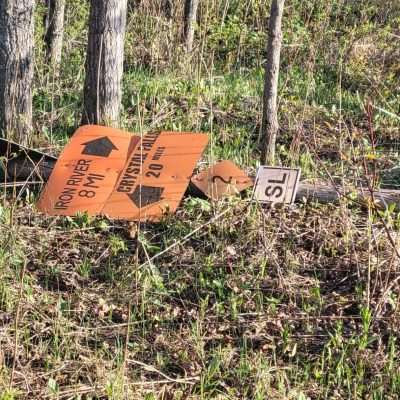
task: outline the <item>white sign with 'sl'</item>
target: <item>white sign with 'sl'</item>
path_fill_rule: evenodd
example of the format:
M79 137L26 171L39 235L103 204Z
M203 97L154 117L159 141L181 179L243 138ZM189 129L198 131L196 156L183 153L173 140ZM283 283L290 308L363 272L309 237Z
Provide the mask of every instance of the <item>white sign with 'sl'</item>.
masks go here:
M300 168L296 169L282 167L260 166L258 170L255 182L253 194L253 198L263 203L282 203L291 204L294 202L300 177L301 172Z

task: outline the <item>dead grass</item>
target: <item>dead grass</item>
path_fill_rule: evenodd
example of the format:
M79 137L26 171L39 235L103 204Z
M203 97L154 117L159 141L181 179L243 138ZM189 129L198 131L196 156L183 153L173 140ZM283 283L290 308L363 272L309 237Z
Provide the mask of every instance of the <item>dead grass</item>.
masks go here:
M365 213L345 207L301 205L294 208L264 209L238 199L229 204L216 204L214 210L203 212L193 199L178 215L175 221L156 226L142 225L140 240L130 238L129 226L94 220L81 227L39 216L31 211L17 209L14 216L15 226L4 239L2 248L8 261L2 271L2 309L1 348L3 388L8 386L12 364L16 365L13 385L25 398L77 398L79 393L116 398L141 398L150 392L162 397L182 392L183 398L212 397L224 393L237 398L253 398L258 390L267 395L277 390L276 398L289 396L290 388L313 399L336 391L339 399L346 391L339 386L336 368L341 352L345 351L345 365L352 370L348 385L373 388L391 381L399 372L397 363L388 360L389 349L399 329L398 280L399 263L379 222L365 220ZM200 231L182 246L178 246L149 265L143 249L151 256L172 241L206 221L222 207L229 207L228 216ZM21 300L18 296L22 265L27 262ZM357 364L362 364L363 379L357 377ZM21 310L16 330L14 317L17 308ZM367 319L362 310L370 310L371 314ZM12 253L21 257L12 262ZM259 373L265 368L268 379ZM279 379L287 383L281 387Z

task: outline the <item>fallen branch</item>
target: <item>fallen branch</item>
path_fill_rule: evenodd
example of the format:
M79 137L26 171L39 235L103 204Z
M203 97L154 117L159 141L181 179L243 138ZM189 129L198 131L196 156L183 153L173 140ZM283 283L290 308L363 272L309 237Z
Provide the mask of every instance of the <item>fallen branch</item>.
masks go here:
M140 265L140 268L144 267L147 264L151 265L154 260L164 254L171 250L175 247L179 245L181 245L188 241L193 235L205 227L215 222L224 215L231 209L227 208L225 210L220 213L216 215L208 221L195 229L186 235L181 239L176 241L166 248L145 261L144 263Z
M346 197L351 199L354 193L358 202L365 203L372 200L371 194L367 188L363 188L355 190L342 190L344 189L326 185L304 183L300 182L296 196L296 201L300 201L304 198L308 200L315 200L321 203L327 203L336 202L341 198ZM381 190L372 192L378 207L382 208L386 208L391 204L395 204L396 209L400 209L400 190L381 189Z

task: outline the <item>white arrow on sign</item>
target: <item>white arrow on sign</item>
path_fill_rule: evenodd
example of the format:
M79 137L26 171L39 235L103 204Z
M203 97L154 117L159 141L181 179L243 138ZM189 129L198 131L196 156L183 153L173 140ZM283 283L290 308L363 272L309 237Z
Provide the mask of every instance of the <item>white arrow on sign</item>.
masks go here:
M263 203L280 203L291 204L294 202L297 190L301 172L300 168L295 169L282 167L260 166L257 173L253 193L253 198Z

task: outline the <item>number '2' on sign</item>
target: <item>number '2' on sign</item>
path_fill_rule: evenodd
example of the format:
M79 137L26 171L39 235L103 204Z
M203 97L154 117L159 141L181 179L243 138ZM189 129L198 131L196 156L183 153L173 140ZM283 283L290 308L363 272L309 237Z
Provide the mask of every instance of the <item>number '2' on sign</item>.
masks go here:
M300 169L295 169L280 167L260 166L257 175L254 187L253 198L264 203L283 203L290 204L294 202L300 177Z

